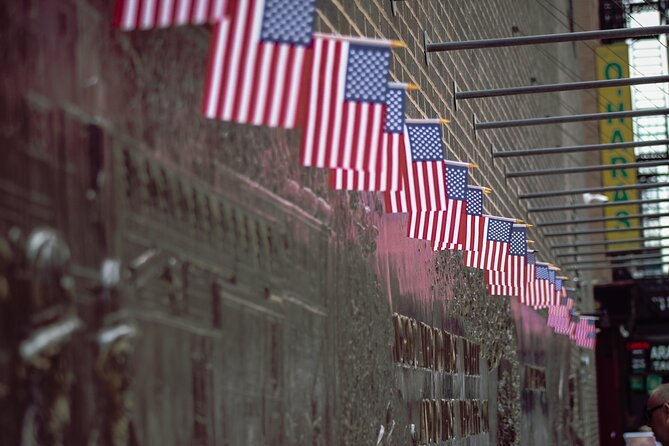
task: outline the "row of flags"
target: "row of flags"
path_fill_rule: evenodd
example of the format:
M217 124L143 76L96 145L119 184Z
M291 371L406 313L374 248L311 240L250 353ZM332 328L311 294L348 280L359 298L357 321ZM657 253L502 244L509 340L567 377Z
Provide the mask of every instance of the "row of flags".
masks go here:
M434 250L462 250L465 266L484 270L489 294L515 297L528 306L548 309L548 323L557 333L569 335L582 347L594 348L594 331L590 330L592 320L575 314L568 288L564 287L554 265L538 261L527 237L528 225L521 220L484 214L484 196L491 192L487 188L470 184L470 171L477 165L445 159L441 119L408 119L405 112L408 92L419 89L413 84L391 82L392 51L404 44L396 41L315 33L316 0L117 0L114 25L123 30L162 28L185 25L212 24L212 32L201 111L206 118L269 127L302 130L299 159L302 166L329 169L329 187L337 190L374 191L382 194L386 212L407 215L407 237L429 241Z

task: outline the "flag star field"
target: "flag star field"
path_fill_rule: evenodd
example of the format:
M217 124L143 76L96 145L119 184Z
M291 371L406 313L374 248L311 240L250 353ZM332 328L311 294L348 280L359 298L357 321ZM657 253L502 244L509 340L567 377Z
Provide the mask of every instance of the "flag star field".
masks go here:
M310 44L312 37L313 23L315 15L315 0L266 0L263 15L261 34L261 40L266 41L305 46Z
M364 46L355 44L351 44L349 51L349 55L346 74L345 99L349 101L369 102L378 103L385 103L388 89L388 74L391 53L389 48Z
M411 143L411 153L413 162L435 161L443 161L442 135L440 126L436 124L413 124L407 125L407 129Z

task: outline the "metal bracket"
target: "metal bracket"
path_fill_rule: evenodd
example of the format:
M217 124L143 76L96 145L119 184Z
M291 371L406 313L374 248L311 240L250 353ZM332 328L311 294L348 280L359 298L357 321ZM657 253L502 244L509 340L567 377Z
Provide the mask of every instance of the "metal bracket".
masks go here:
M457 109L457 99L456 101L457 86L455 81L453 81L451 82L452 92L452 102L453 110L456 111Z
M397 16L397 9L395 5L395 2L400 1L405 1L403 0L390 0L391 8L391 9L393 16Z
M429 58L427 50L428 40L428 35L427 31L424 31L423 36L423 49L425 65L429 65Z

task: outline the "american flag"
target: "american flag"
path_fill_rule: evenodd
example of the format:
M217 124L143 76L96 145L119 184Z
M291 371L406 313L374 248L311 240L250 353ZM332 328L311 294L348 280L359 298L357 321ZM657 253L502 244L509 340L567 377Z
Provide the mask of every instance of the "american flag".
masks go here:
M537 262L536 269L536 279L535 284L537 304L533 305L537 308L543 308L547 307L552 296L551 289L552 287L550 281L550 269L548 263L541 263Z
M310 79L306 103L306 127L303 132L301 146L301 163L305 166L352 169L364 171L372 159L376 158L383 147L383 137L385 125L389 70L391 58L390 42L358 39L353 41L332 36L315 36L311 60L307 69Z
M507 266L506 259L511 238L511 232L513 225L513 220L495 217L485 216L485 226L483 232L479 234L474 244L475 250L467 251L465 258L465 264L469 267L488 270L505 271Z
M485 221L482 216L483 212L483 196L485 188L478 186L468 186L465 204L465 218L460 218L460 228L458 232L458 240L453 243L434 243L434 250L441 250L445 249L456 250L475 250L474 241L474 235L485 230L481 223Z
M579 316L576 324L575 325L573 334L571 337L576 343L579 346L593 349L596 341L596 334L595 321L593 318L585 316Z
M370 156L369 163L364 170L340 169L330 169L330 187L339 190L394 191L399 191L401 187L400 181L406 168L406 158L404 148L405 92L408 86L404 84L390 83L388 89L386 100L387 104L385 126L382 138L382 148L375 157Z
M397 213L404 213L422 210L447 210L447 199L446 186L444 180L444 160L441 123L437 120L406 120L404 141L406 168L402 177L401 190L385 192L384 197L386 212Z
M511 232L511 239L507 259L507 267L505 272L490 270L486 270L486 279L489 286L489 294L494 295L519 296L526 284L525 274L526 268L527 242L526 229L526 225L514 225Z
M462 222L465 218L465 211L467 195L468 164L445 161L445 178L446 188L445 193L447 197L446 210L423 210L410 212L408 232L409 237L432 241L437 245L457 243Z
M535 262L535 273L533 281L528 281L528 285L521 295L521 302L536 308L546 308L549 298L548 290L550 289L548 264L539 262Z
M113 25L117 28L127 31L139 29L143 30L157 28L165 28L174 26L195 25L219 22L224 16L227 0L116 0Z
M529 306L534 306L536 299L535 287L536 275L536 253L532 250L527 250L526 259L526 286L520 290L520 302Z
M556 285L557 276L556 272L557 268L549 264L549 280L547 286L546 292L547 298L547 305L559 305L559 298L558 294L556 290Z
M202 113L206 118L272 127L293 128L300 124L298 111L300 107L303 78L308 47L312 43L315 12L315 0L238 0L230 2L225 18L214 27L211 37Z
M561 305L557 307L549 307L549 318L550 320L551 309L553 308L555 322L553 326L556 333L563 334L569 334L570 318L570 312L573 308L574 304L574 300L569 297L562 297L561 301Z

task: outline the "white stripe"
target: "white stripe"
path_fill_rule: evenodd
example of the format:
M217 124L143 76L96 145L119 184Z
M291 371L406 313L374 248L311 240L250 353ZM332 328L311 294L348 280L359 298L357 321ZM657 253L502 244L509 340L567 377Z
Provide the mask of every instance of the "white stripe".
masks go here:
M273 96L271 101L271 105L269 123L268 123L270 127L275 127L279 125L279 118L282 107L282 100L285 96L284 86L287 69L288 58L291 50L288 45L279 45L278 60L276 71L276 78L274 81L274 87ZM271 72L268 77L263 76L265 83L269 83Z
M446 167L444 162L438 162L437 167L438 176L436 179L438 194L438 198L439 202L438 205L440 209L447 209L447 201L446 178Z
M158 23L158 27L165 28L173 24L171 22L172 18L171 14L172 10L172 6L175 0L162 0L159 5L160 10L159 14Z
M360 124L360 130L358 136L357 141L354 141L354 146L355 160L351 159L354 167L359 170L366 170L366 166L363 164L365 152L372 149L366 146L367 135L370 130L368 127L374 123L369 121L372 119L374 108L372 104L363 102L358 104L360 111L360 116L359 120ZM345 158L346 163L347 158Z
M209 95L205 99L206 103L205 116L209 118L216 118L217 110L217 106L220 99L221 91L222 74L225 67L223 67L227 37L230 25L229 20L225 19L219 24L220 30L217 41L211 43L214 47L214 52L213 56L214 60L211 67L209 89Z
M224 12L225 0L214 0L214 7L212 10L212 15L213 16L209 17L209 22L213 22L220 21L223 16Z
M241 60L242 47L244 40L244 36L246 29L245 25L247 20L246 13L249 9L241 5L237 8L242 12L236 19L236 25L232 33L233 45L231 58L232 62L231 67L225 67L227 76L229 80L226 85L225 101L221 118L227 121L231 120L236 94L238 94L240 86L238 77L237 62ZM251 58L242 58L247 61ZM254 48L256 45L252 45Z
M262 23L262 12L263 14L262 2L254 2L255 8L250 10L252 17L251 33L248 45L243 48L239 59L235 57L233 60L238 61L245 62L240 83L235 95L240 97L240 106L237 116L231 116L231 120L240 122L244 122L250 105L250 99L253 94L256 62L259 58L263 58L263 68L265 68L265 59L270 59L272 44L260 44L260 35ZM234 101L230 112L234 114ZM262 71L261 78L264 73L269 71L268 67L266 71ZM261 85L266 88L266 84L261 81ZM263 111L256 109L256 113ZM259 51L263 55L258 55Z
M123 13L120 25L121 29L128 30L134 29L137 20L138 14L138 0L125 0L122 11Z
M312 66L310 75L311 79L311 87L309 93L309 102L308 106L309 112L307 115L307 127L305 131L304 145L303 149L304 155L303 165L311 165L310 161L313 155L313 151L316 144L314 140L315 136L316 119L316 115L315 111L317 106L317 102L320 80L320 68L322 53L322 47L327 43L320 39L315 39L314 44Z
M290 80L288 90L285 94L287 95L287 106L286 121L283 123L279 123L280 126L291 129L297 125L296 120L298 108L298 99L300 98L303 67L306 49L303 47L294 47L292 50L295 57L292 66L288 68L291 70L289 80Z
M372 112L370 116L373 120L371 128L371 147L368 148L369 152L369 164L366 166L362 165L365 169L374 170L377 168L377 163L383 135L381 127L381 123L383 122L383 118L384 112L382 104L371 104ZM363 146L363 155L367 148ZM361 160L364 160L364 156L360 156Z
M145 29L151 28L155 25L154 21L154 17L156 4L155 4L157 0L145 0L142 5L143 6L140 28Z
M337 127L336 132L337 144L332 144L333 149L331 153L328 162L331 165L335 165L338 163L337 159L341 149L339 146L339 133L344 132L344 142L342 162L342 167L353 167L351 160L353 143L355 143L353 139L354 135L354 124L360 111L358 105L353 102L348 102L342 105L346 111L346 122L341 124L344 127ZM336 117L338 122L341 122L343 116Z
M389 134L388 136L390 143L390 150L388 155L389 167L388 165L390 176L390 189L395 190L399 188L399 179L400 175L399 160L399 137L402 137L395 134Z
M392 190L394 189L390 183L393 173L389 171L390 167L389 162L391 155L390 151L393 149L394 139L392 135L384 132L381 136L382 145L381 149L380 170L377 174L379 178L379 183L381 186L381 190ZM376 171L377 167L375 166L372 170Z
M341 47L339 63L339 71L335 73L336 89L334 97L330 99L335 103L335 111L332 124L326 122L324 128L328 129L331 124L333 129L331 141L327 140L327 134L323 135L326 150L323 152L320 164L318 166L325 166L325 151L327 151L328 143L332 150L333 154L338 154L338 152L344 124L342 122L346 80L346 73L350 43L344 42ZM349 114L349 122L345 125L349 126L355 115ZM353 105L350 105L355 112L356 107ZM344 167L351 167L347 163ZM328 85L333 85L331 81Z
M178 2L175 18L175 25L184 25L188 23L190 18L189 16L191 3L192 0L178 0L179 4Z
M327 50L328 55L325 61L325 71L322 107L322 114L319 132L319 139L316 143L316 160L314 165L318 167L325 167L324 159L328 146L332 142L328 140L328 130L330 123L330 107L333 101L337 102L337 92L339 88L339 84L334 84L335 88L334 99L332 95L333 77L339 75L333 71L336 58L334 52L336 45L335 40L326 41L328 47ZM336 127L334 133L338 133Z
M195 19L193 23L198 24L205 23L207 19L207 10L208 4L207 0L194 0L198 2L197 3L196 8Z
M245 87L243 96L242 105L240 109L239 118L246 117L250 106L252 111L250 122L256 125L261 125L263 120L264 113L268 105L267 96L270 82L276 74L271 72L271 61L274 48L272 43L261 43L255 66L260 65L260 69L259 84L253 81L254 77L253 73L246 73L248 83ZM256 92L257 89L256 103L251 104L252 95Z

